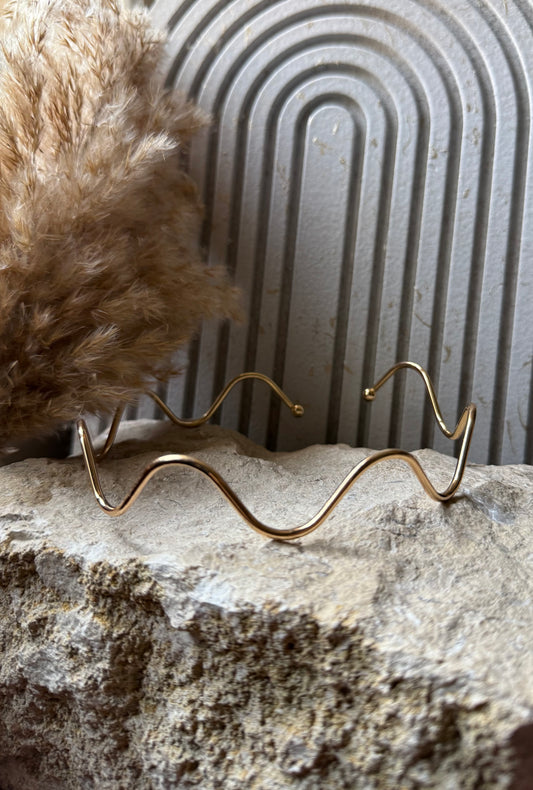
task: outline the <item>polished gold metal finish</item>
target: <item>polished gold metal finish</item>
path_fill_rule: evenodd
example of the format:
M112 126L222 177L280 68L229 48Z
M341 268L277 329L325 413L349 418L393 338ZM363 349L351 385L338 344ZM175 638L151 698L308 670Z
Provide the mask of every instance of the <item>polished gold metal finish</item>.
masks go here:
M103 449L96 454L84 420L78 420L78 434L94 494L101 508L111 516L121 515L133 504L151 478L162 468L174 466L192 467L211 480L249 526L263 536L283 540L291 540L305 536L321 525L359 477L372 466L386 459L395 459L407 462L429 496L438 501L448 501L455 493L462 479L475 422L476 408L473 403L466 406L454 430L450 431L444 422L431 381L425 370L414 362L400 362L394 366L372 387L364 390L363 397L367 400L373 400L377 391L401 368L410 368L419 373L425 384L439 428L446 437L452 440L463 437L454 473L448 487L443 491L438 491L428 478L418 460L409 452L399 449L386 449L373 453L354 467L313 517L304 523L293 528L281 529L266 525L255 517L219 473L206 463L187 455L171 454L160 456L148 465L137 482L121 504L112 506L104 495L97 469L97 461L107 455L114 441L123 410L118 408ZM268 385L282 400L295 416L303 416L303 407L293 403L271 379L259 373L244 373L232 380L219 395L209 410L200 418L189 420L180 419L153 393L148 393L174 423L186 427L196 427L205 423L213 414L236 384L247 379L257 379Z
M239 383L246 380L257 380L267 384L289 409L295 417L303 417L304 411L302 406L291 401L275 382L265 375L257 372L246 372L237 376L230 381L216 398L210 408L200 418L186 419L177 417L158 395L150 390L144 393L152 398L169 419L175 424L187 428L193 428L198 427L206 423L218 409L234 387ZM116 411L103 448L95 455L97 461L101 460L107 455L113 444L126 404L120 406Z

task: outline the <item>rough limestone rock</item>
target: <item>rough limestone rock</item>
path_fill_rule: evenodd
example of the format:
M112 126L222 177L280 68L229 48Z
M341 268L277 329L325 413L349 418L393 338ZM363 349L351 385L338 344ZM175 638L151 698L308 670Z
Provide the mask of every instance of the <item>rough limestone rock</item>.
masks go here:
M79 457L66 460L28 460L0 469L0 788L4 790L123 789L282 790L439 788L443 790L505 788L532 790L533 781L533 468L469 466L460 498L447 506L430 501L405 463L389 461L367 472L320 530L294 544L269 541L252 532L206 479L191 470L171 469L153 479L132 510L119 519L110 519L96 507ZM127 436L104 464L103 480L110 497L119 499L155 450L189 452L215 465L262 520L283 526L306 520L365 451L344 446L321 446L286 455L272 455L235 434L215 427L188 432L159 423L125 426ZM446 482L455 462L429 450L417 454L434 481Z

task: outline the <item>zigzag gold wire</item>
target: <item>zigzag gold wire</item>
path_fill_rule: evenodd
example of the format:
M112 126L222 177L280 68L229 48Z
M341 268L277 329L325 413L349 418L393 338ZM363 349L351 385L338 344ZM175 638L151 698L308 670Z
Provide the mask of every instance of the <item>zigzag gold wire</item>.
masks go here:
M455 493L462 479L475 423L476 407L472 403L466 406L454 430L450 431L447 427L441 413L431 380L425 370L418 364L406 361L393 365L373 387L365 389L362 396L367 400L373 400L377 391L401 368L410 368L419 373L425 384L439 428L446 437L452 440L463 437L453 476L445 491L438 491L428 478L418 460L409 452L399 449L387 449L376 452L361 461L350 471L316 514L304 523L292 528L280 529L265 524L255 517L220 474L206 463L187 455L175 454L162 455L149 464L122 503L113 507L103 493L96 462L107 455L113 443L123 411L122 407L118 409L102 451L96 454L84 419L77 422L79 440L95 497L101 508L110 516L118 516L127 511L136 500L150 479L163 467L184 466L192 468L209 478L250 527L263 536L280 540L292 540L309 534L321 525L359 477L372 466L386 459L398 459L408 464L429 496L438 501L448 501ZM303 415L303 407L292 402L272 380L262 374L249 372L241 374L231 381L219 395L209 410L200 418L189 420L179 419L155 393L148 393L175 424L187 427L196 427L205 423L217 409L234 386L245 379L257 379L268 385L282 400L295 416Z

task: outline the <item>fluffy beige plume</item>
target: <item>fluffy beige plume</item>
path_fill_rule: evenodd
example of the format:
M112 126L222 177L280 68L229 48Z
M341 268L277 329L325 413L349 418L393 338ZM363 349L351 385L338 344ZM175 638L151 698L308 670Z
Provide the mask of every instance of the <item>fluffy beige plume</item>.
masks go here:
M149 376L165 379L172 373L171 354L190 337L203 317L233 317L238 310L236 293L220 270L204 266L196 247L200 212L195 187L178 166L182 144L203 122L195 109L178 96L163 91L160 67L163 53L162 37L151 28L144 14L126 10L112 0L0 0L0 447L14 440L47 432L85 412L107 412L142 388Z

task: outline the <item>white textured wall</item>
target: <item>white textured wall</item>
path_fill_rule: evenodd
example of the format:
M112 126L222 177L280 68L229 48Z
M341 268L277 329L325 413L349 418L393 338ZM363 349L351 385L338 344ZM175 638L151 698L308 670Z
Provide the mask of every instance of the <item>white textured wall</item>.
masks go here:
M432 446L449 453L453 449L434 429L420 380L403 377L381 393L372 406L361 402L360 391L397 360L408 358L425 365L434 379L445 416L451 424L468 399L477 402L480 414L471 457L479 462L533 462L531 381L533 346L531 99L533 67L533 6L526 0L377 0L335 3L312 0L157 0L152 7L153 20L169 30L169 82L185 91L214 116L213 128L193 145L189 168L203 191L207 209L204 241L210 261L226 263L244 290L249 322L243 328L207 326L190 350L188 373L168 388L172 405L181 412L202 412L226 379L247 368L269 373L307 407L307 417L298 423L285 416L258 385L225 407L221 421L281 449L328 441L373 446Z

